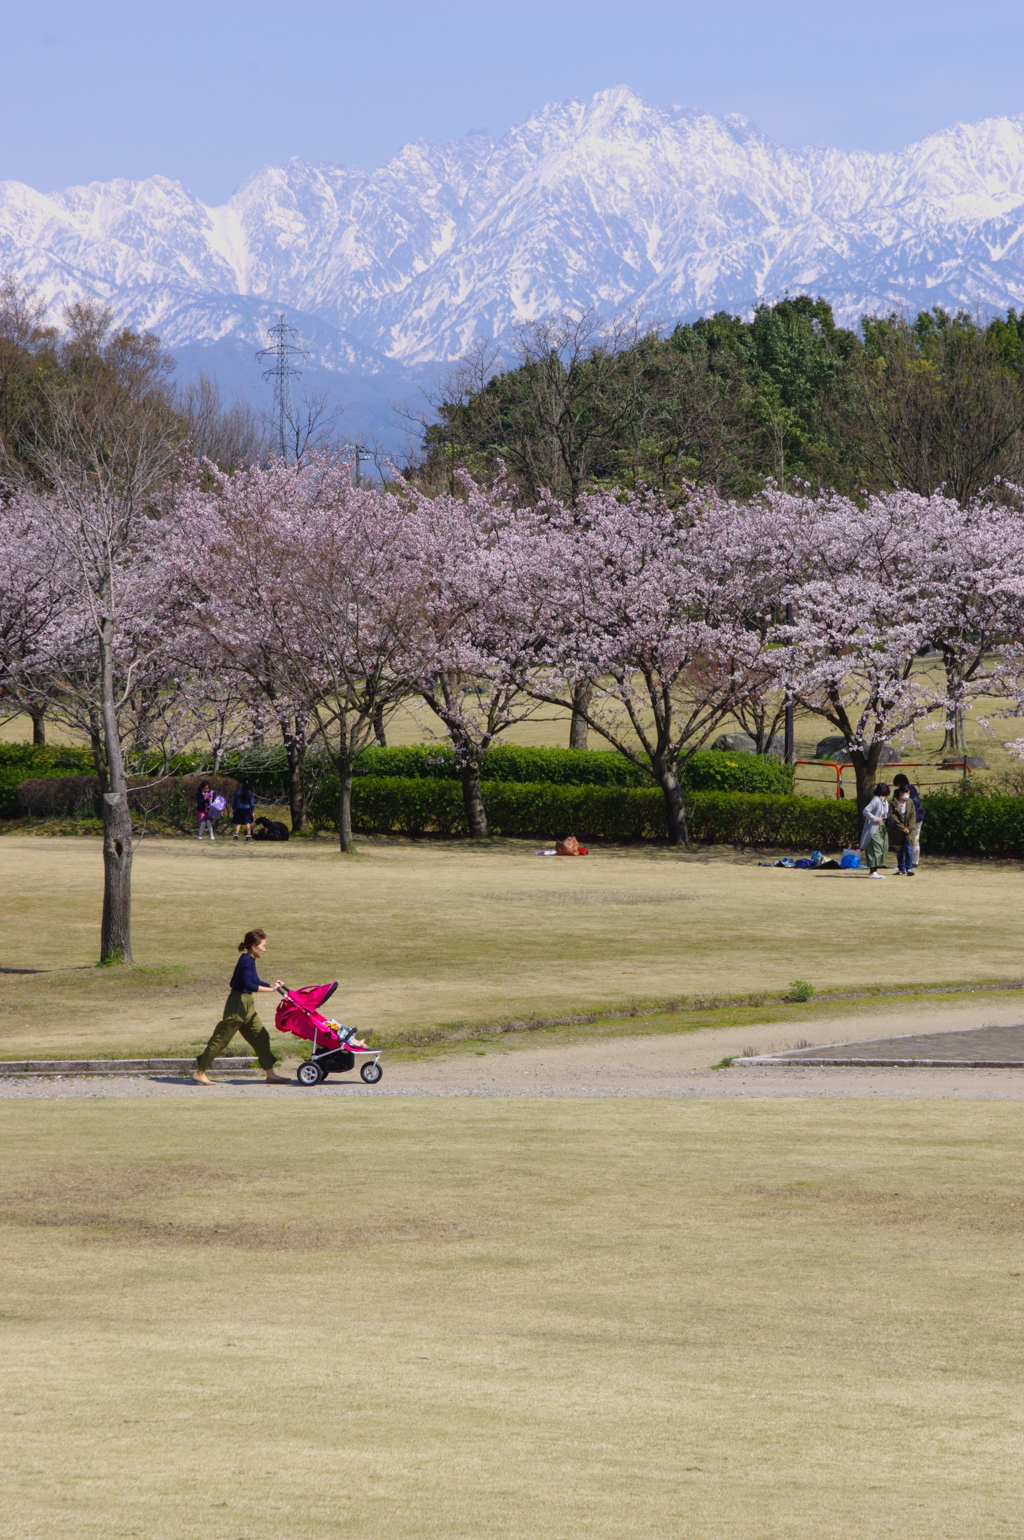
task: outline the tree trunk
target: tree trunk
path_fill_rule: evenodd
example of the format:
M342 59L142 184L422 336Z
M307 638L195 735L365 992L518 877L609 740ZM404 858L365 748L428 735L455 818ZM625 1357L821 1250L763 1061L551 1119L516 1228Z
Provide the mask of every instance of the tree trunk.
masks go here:
M949 718L950 725L945 730L943 746L943 755L960 757L966 754L965 716L961 707L956 707Z
M966 755L965 712L963 707L964 683L961 661L958 655L950 649L943 653L943 662L946 679L947 697L955 703L947 714L949 725L945 730L942 754L957 757Z
M387 748L387 742L384 721L383 711L379 710L373 717L373 726L376 744L382 748Z
M462 758L461 777L465 812L470 839L487 839L489 835L489 826L481 791L479 758Z
M338 822L339 844L341 853L351 853L355 848L352 832L351 815L351 799L353 776L351 761L346 758L338 761L338 766L340 785Z
M852 759L856 777L858 812L863 812L864 808L874 795L874 789L878 781L878 763L882 748L882 744L872 744L867 752L853 751Z
M684 796L676 771L666 766L654 769L664 794L669 845L689 847L689 838Z
M133 855L131 821L116 712L114 704L112 624L105 620L101 634L102 731L107 783L102 796L103 828L104 890L101 932L101 964L131 963L131 880Z
M35 708L30 711L33 727L33 744L39 746L45 745L46 741L45 722L45 708Z
M101 793L108 790L107 769L103 748L103 737L99 717L90 707L90 727L89 731L90 739L90 748Z
M288 789L290 816L293 833L298 832L305 826L304 775L304 763L307 745L304 731L296 724L294 730L282 723L282 731L288 771Z
M581 712L588 712L594 686L589 680L577 685L573 693L573 706L570 726L569 749L588 750L588 724Z

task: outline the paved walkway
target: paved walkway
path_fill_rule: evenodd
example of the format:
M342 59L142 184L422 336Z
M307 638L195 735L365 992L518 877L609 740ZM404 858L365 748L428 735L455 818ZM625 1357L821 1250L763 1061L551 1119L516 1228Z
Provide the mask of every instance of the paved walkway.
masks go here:
M1024 1067L1024 1024L983 1027L971 1030L906 1035L819 1046L740 1059L743 1065L792 1065L917 1067L942 1065L985 1068Z
M939 1008L930 1005L814 1020L804 1011L800 1020L642 1036L583 1040L558 1046L520 1040L404 1059L384 1055L384 1080L372 1088L347 1075L314 1088L271 1086L254 1073L226 1076L209 1088L168 1074L110 1076L0 1076L0 1101L141 1097L169 1098L200 1105L225 1098L272 1101L299 1108L315 1102L407 1097L742 1098L868 1098L1024 1101L1024 1032L1020 997Z

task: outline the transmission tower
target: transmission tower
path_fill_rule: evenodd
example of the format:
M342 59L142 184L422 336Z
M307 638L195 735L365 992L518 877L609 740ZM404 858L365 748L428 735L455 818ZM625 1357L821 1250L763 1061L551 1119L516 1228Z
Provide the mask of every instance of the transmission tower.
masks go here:
M293 366L292 358L308 358L308 353L290 340L298 335L296 329L286 324L284 313L280 313L278 323L267 330L273 345L256 353L259 361L269 357L274 360L272 367L263 372L263 378L274 384L274 414L277 426L278 450L281 460L287 460L287 429L292 417L291 378L301 378L302 371Z

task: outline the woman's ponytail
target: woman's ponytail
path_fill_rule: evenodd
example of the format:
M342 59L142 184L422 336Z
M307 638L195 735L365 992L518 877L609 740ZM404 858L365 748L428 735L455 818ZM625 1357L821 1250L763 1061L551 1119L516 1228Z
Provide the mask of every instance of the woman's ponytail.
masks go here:
M241 953L247 951L261 941L266 939L266 933L261 929L254 929L247 932L243 940L238 946L238 952Z

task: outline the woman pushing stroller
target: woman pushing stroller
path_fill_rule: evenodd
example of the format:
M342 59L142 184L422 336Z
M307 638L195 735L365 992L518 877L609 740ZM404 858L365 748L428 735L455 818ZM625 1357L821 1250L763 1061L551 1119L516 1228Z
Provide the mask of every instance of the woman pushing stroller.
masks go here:
M206 1047L198 1057L192 1077L197 1083L210 1085L207 1071L215 1058L224 1052L236 1032L240 1032L253 1049L266 1075L267 1083L293 1083L276 1073L276 1066L268 1034L255 1009L254 996L260 993L274 993L284 988L280 979L271 984L259 978L257 963L266 951L267 937L263 929L254 929L247 932L238 949L240 954L230 981L229 993L222 1018L215 1028Z

